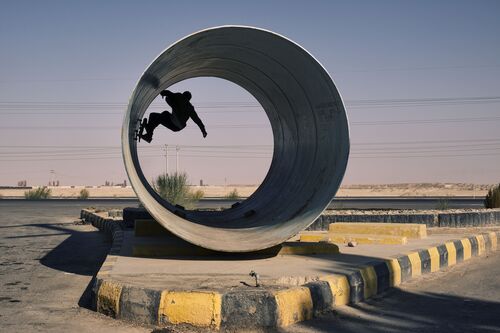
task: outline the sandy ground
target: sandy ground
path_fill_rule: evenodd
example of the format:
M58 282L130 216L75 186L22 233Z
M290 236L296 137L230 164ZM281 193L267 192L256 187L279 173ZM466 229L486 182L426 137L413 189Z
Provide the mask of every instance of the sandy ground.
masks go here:
M426 197L441 196L485 196L490 185L452 184L430 183L432 184L399 184L377 185L352 185L342 186L336 196L339 197L363 197L384 196L393 197L416 196ZM118 197L135 197L135 193L131 187L108 186L62 186L58 187L49 187L52 191L52 196L56 198L67 198L78 197L81 190L85 188L89 191L90 197L103 197L107 198ZM218 198L225 197L229 193L235 189L240 197L248 197L257 189L258 185L238 185L216 186L191 186L193 191L202 190L205 197L213 197ZM24 197L25 189L0 189L0 197Z

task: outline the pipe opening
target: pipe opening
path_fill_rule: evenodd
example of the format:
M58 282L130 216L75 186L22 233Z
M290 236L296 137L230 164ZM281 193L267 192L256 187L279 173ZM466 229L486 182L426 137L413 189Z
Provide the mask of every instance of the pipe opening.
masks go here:
M149 67L138 83L131 97L124 121L122 136L124 161L132 185L142 203L158 222L181 238L200 246L215 250L231 252L244 252L268 248L284 241L309 225L321 214L338 190L346 168L349 151L348 123L342 99L328 73L308 52L298 45L283 37L268 31L247 27L228 26L201 31L178 41L159 56ZM213 214L186 211L185 217L176 216L174 207L163 204L151 189L140 167L136 143L133 139L133 121L142 116L160 91L184 80L197 77L216 77L230 81L243 88L255 97L266 113L272 128L274 144L272 162L266 177L256 192L247 200L228 210Z

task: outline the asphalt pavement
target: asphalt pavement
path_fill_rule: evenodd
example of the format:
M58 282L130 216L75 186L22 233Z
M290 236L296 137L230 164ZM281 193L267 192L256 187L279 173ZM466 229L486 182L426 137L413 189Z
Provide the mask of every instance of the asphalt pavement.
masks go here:
M484 198L464 197L336 197L329 205L328 209L439 209L448 208L453 209L476 208L484 208L483 202ZM135 198L97 198L84 200L72 199L51 199L38 202L58 207L63 203L69 207L80 207L84 208L90 206L99 207L103 206L121 208L129 206L137 206L140 202ZM202 209L228 208L238 200L234 200L215 198L204 198L199 201L196 207ZM0 201L0 208L3 201L8 201L12 204L22 205L26 203L26 199L5 199Z
M96 231L92 226L76 224L82 204L74 204L50 202L26 202L22 204L0 199L0 332L124 332L150 332L151 329L130 325L99 314L89 309L90 303L88 290L93 276L96 273L108 252L110 243L103 234Z
M380 333L384 332L440 332L482 332L487 333L500 332L500 251L489 253L486 257L474 258L468 262L413 280L372 299L354 306L344 306L320 319L305 322L283 329L283 333L311 333L330 332L343 333L366 332Z

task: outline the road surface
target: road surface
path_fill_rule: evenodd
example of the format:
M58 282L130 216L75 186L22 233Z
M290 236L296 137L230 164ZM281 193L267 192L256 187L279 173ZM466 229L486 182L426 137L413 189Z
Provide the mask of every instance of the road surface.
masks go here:
M335 198L329 206L330 209L441 209L445 207L457 209L470 208L484 208L483 203L483 198L462 197L458 198L454 197L447 198L435 197L428 197L424 198L418 197L400 197L396 198L376 197L353 197L347 198L344 197L340 198ZM45 204L54 205L58 207L61 203L73 207L79 207L84 208L90 206L111 206L119 208L130 206L137 206L139 202L136 198L124 199L114 199L91 199L87 200L69 199L53 199L40 201L40 205ZM212 209L221 207L228 208L237 201L222 199L207 199L200 200L197 207L203 209ZM23 199L6 199L0 201L0 203L7 200L12 204L16 203L21 206L27 202Z
M428 333L457 332L482 332L487 333L500 332L500 252L498 251L481 258L474 258L469 262L433 274L405 284L398 289L393 289L382 295L363 303L352 307L344 306L323 318L301 323L284 329L282 333L311 333L330 332L343 333L366 332L380 333L384 332L424 332Z

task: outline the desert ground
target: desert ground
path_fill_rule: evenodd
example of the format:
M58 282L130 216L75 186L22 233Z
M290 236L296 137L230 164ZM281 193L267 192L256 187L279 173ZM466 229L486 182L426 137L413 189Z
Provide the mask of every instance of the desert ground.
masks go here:
M466 196L474 197L485 196L488 190L493 185L477 184L469 184L455 183L451 184L439 183L409 183L407 184L388 184L366 185L346 185L341 187L336 196L339 197L403 197L407 196L428 197L432 197L441 196L445 197ZM53 198L77 198L82 189L87 189L91 198L123 198L136 197L133 189L129 186L125 187L117 186L60 186L56 187L48 187L51 189ZM257 189L258 185L229 185L225 186L211 185L205 186L191 186L192 191L202 190L205 198L222 198L228 195L232 191L236 190L239 197L248 197ZM15 188L0 188L0 198L9 198L24 197L24 193L27 189Z

